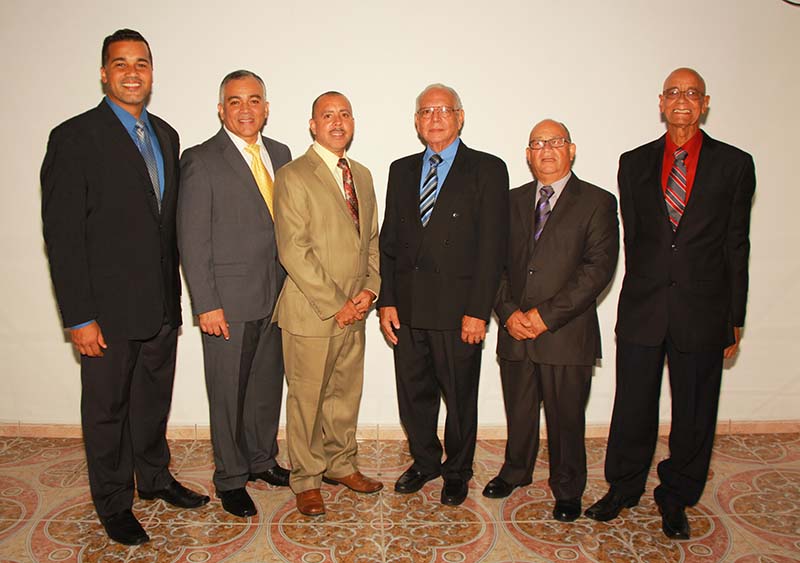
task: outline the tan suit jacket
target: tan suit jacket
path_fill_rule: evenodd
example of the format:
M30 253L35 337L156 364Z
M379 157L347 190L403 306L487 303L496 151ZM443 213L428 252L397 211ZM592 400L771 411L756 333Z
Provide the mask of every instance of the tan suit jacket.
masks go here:
M288 274L277 303L273 319L283 329L295 335L320 337L340 335L343 330L338 327L334 316L348 300L366 288L377 295L380 289L377 208L371 173L362 165L350 159L352 173L359 205L360 237L355 228L342 193L328 168L312 147L304 154L276 172L274 199L275 227L279 258ZM364 320L353 327L363 329Z

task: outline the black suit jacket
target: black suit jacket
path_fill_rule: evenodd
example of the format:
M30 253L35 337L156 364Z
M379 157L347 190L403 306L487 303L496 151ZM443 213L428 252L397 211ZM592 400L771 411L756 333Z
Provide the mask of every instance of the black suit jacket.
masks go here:
M555 365L593 365L601 355L601 342L595 300L612 279L619 252L619 236L616 198L607 191L581 180L573 173L558 199L538 241L533 240L535 210L538 186L534 181L511 191L509 250L505 270L499 287L495 309L502 324L518 309L524 312L536 306L549 330L534 340L516 341L505 328L499 332L497 352L502 359L520 361L527 354L533 362Z
M181 157L181 185L178 216L179 245L184 272L192 299L193 313L198 314L223 307L227 321L243 322L266 318L271 314L287 273L278 261L273 219L248 165L226 131L222 127L217 134L200 145L187 149ZM279 142L262 136L262 142L268 153L275 172L291 160L290 148Z
M131 339L146 339L155 335L165 321L176 328L181 322L180 295L175 219L178 184L178 134L164 121L149 113L163 155L165 183L160 213L145 163L134 142L106 102L102 100L98 106L61 124L52 131L41 171L43 228L53 283L64 326L69 327L93 319L97 320L104 334Z
M490 316L506 250L508 205L508 175L505 163L495 156L468 148L462 140L452 166L441 189L428 225L423 228L419 214L419 190L424 152L400 159L392 163L389 174L385 214L380 236L382 286L378 306L397 306L400 322L414 328L440 330L460 330L462 317L466 315L487 320Z
M679 350L687 352L720 349L733 342L732 327L744 325L748 287L749 233L751 203L755 187L754 162L749 154L702 133L704 137L691 193L677 231L673 233L668 218L661 183L661 174L665 136L621 155L618 178L624 233L626 271L620 296L616 331L618 337L630 342L647 346L657 346L669 335Z

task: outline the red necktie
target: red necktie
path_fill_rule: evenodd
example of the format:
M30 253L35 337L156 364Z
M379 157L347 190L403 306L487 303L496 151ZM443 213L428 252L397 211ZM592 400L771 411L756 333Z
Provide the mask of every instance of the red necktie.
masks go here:
M354 222L357 231L360 235L358 202L355 190L351 171L348 163L345 158L340 158L338 162L338 167L342 169L345 198L350 214Z

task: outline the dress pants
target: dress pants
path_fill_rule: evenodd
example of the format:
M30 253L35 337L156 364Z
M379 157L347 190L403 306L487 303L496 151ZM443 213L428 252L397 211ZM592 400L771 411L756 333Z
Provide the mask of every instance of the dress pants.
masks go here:
M100 517L106 517L131 508L134 494L134 473L138 490L152 492L166 488L174 480L168 469L170 454L165 435L173 388L178 329L164 324L156 335L146 340L129 340L106 335L107 348L102 357L81 356L81 379L82 383L81 414L90 488L97 513Z
M441 471L445 478L471 479L477 432L477 404L482 346L463 343L460 330L434 330L416 329L402 323L397 332L398 343L394 348L395 371L400 418L407 435L414 469L427 474ZM438 414L442 398L447 410L444 441L445 460L442 464L443 448L437 434Z
M655 448L658 432L659 401L665 353L668 362L672 404L669 442L670 456L658 464L660 484L655 491L655 500L661 504L668 503L689 506L696 504L702 494L707 478L716 427L724 351L680 352L668 338L661 346L650 347L634 344L618 339L616 392L605 465L605 475L611 486L627 496L638 496L643 493Z
M357 451L356 430L362 392L365 342L364 323L360 322L345 328L342 333L332 337L311 337L294 335L284 329L282 333L288 392L286 408L287 424L287 444L291 463L290 486L295 494L320 487L323 475L333 478L345 477L358 470L356 459Z
M283 364L280 328L268 318L254 321L229 323L230 340L206 334L202 335L207 392L209 401L212 444L215 464L214 485L218 491L227 491L245 487L250 474L264 471L276 465L275 457L278 451L277 439L283 387Z
M549 484L555 498L561 500L581 498L585 488L587 476L585 445L585 410L591 386L592 366L560 366L534 363L528 358L522 361L500 360L501 375L508 430L504 464L498 476L512 485L530 483L539 448L540 404L544 405L548 443L550 471Z

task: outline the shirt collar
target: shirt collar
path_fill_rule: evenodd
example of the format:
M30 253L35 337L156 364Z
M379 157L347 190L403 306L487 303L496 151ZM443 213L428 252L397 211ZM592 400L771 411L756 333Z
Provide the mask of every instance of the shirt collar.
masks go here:
M127 130L132 131L137 121L135 117L126 110L114 102L106 96L104 99L111 109ZM146 108L143 107L139 120L143 122L148 129L152 129L149 120Z
M229 137L236 147L240 152L245 150L245 148L251 143L249 143L229 130L227 127L223 126L223 128ZM261 135L258 135L256 140L254 144L258 146L260 151L262 144Z
M537 180L537 193L536 197L538 197L538 189L545 185L549 185L553 188L554 192L553 196L551 196L550 200L553 206L556 199L557 200L563 190L570 179L572 175L571 169L567 175L560 179L556 181L549 184L544 184Z
M439 154L444 161L450 164L454 159L460 144L460 139L458 136L453 142L444 149L438 153L436 153L429 147L426 148L423 158L424 162L428 162L430 158L433 154Z
M320 144L315 140L312 147L330 169L334 170L338 165L339 158L344 158L348 161L346 150L342 157L340 157Z
M701 130L699 129L687 142L682 145L682 148L687 151L688 157L693 158L698 154L702 144L703 135ZM668 133L664 135L666 140L665 145L665 152L671 155L679 148L673 141Z

